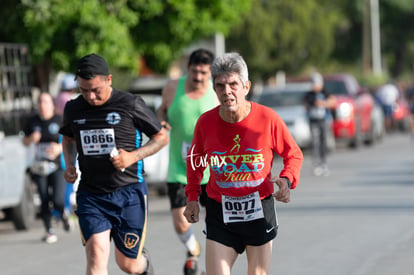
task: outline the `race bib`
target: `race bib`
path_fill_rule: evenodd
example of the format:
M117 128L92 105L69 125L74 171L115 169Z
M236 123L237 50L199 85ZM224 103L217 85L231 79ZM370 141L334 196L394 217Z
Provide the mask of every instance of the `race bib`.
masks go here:
M264 217L263 210L258 190L255 192L243 197L234 197L222 195L222 199L223 219L224 223L241 222L245 222L254 220L259 219Z
M52 145L51 144L50 142L44 142L36 144L35 149L35 159L38 160L52 160L49 156L48 152L48 148Z
M182 145L181 151L183 160L186 162L188 154L189 149L190 151L191 143L185 142L183 142Z
M113 128L106 128L108 129L103 129L81 130L80 133L82 150L84 155L100 155L109 154L115 146L115 136Z

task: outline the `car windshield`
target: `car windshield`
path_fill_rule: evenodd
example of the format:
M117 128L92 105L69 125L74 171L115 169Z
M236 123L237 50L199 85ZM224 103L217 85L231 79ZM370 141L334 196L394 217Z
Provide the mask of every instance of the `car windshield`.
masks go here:
M293 91L286 92L288 91L284 92L265 93L260 96L258 100L258 103L269 107L273 107L290 106L299 105L303 104L303 101L306 91L301 92Z
M324 83L324 87L329 93L334 94L348 94L345 86L344 82L338 81L325 81Z

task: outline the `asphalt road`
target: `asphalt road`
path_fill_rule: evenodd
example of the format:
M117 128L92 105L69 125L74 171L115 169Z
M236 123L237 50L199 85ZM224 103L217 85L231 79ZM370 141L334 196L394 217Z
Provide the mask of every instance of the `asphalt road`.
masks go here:
M341 148L329 156L329 162L332 172L329 177L316 177L311 174L310 156L306 152L301 181L296 190L292 191L292 201L288 204L276 203L280 226L278 236L275 242L270 274L307 275L410 275L414 274L414 144L407 135L399 134L387 135L381 143L356 150ZM49 245L40 242L43 230L39 220L35 228L27 232L15 232L9 222L0 222L0 274L15 275L84 274L85 266L85 258L77 227L70 233L63 232L62 226L58 225L57 232L60 240L55 244ZM167 198L152 195L150 199L149 228L146 245L150 250L156 273L160 275L170 275L181 274L185 255L185 250L178 240L173 231ZM246 265L245 254L241 254L231 274L246 274ZM116 266L112 252L109 268L109 274L123 274ZM202 239L203 223L198 223L195 227L196 234ZM275 167L275 171L281 168L280 160Z

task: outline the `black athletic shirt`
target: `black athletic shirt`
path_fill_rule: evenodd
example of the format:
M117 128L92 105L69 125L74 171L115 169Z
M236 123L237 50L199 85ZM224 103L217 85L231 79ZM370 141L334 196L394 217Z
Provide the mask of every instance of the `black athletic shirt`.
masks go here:
M310 121L322 121L326 119L327 111L328 110L324 107L318 107L314 104L316 104L316 100L326 100L330 95L330 93L324 89L320 92L318 92L310 91L305 94L304 100L309 107L308 110L307 114Z
M41 138L38 145L36 143L36 152L35 158L38 160L48 160L52 161L61 168L60 156L54 159L47 159L46 154L38 153L38 150L44 151L44 148L48 147L51 142L60 143L59 129L61 125L62 121L62 117L56 114L51 118L47 120L40 119L40 115L36 114L30 117L25 126L23 130L25 136L30 136L32 133L37 131L41 133Z
M161 131L161 126L153 111L149 109L141 97L125 92L113 89L110 98L103 106L90 106L82 96L68 102L65 107L64 112L63 125L59 132L66 136L75 138L78 152L78 158L81 175L79 190L84 190L96 193L110 193L121 187L137 183L144 184L143 173L143 164L142 160L126 168L124 172L116 170L109 158L110 151L114 147L128 151L132 151L142 146L142 133L149 137Z

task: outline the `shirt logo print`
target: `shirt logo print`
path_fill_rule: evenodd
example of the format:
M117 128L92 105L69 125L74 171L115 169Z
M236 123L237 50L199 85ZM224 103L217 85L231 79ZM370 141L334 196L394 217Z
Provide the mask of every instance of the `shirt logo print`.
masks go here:
M121 117L119 113L115 112L112 112L107 114L106 119L107 123L112 124L110 125L115 125L119 123L121 121Z

